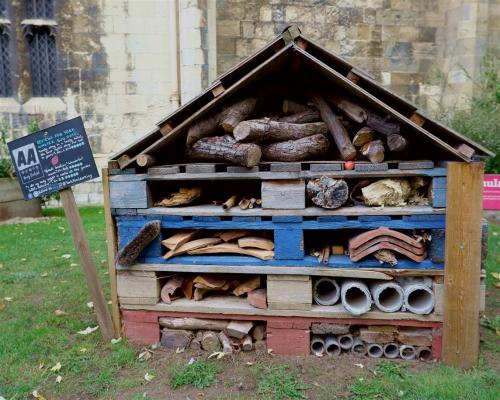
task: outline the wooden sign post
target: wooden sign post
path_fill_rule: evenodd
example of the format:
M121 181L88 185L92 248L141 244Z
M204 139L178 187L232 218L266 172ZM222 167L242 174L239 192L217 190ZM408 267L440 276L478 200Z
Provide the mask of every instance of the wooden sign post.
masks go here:
M80 259L103 338L107 341L118 336L120 332L115 332L108 307L98 279L97 272L80 217L71 186L98 177L98 173L86 135L82 120L78 117L13 141L9 142L8 146L25 199L29 200L56 192L60 193L61 200Z

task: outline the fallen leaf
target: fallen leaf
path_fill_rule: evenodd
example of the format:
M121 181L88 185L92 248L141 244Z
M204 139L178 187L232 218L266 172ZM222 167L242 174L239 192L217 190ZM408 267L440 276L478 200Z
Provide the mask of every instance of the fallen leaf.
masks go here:
M58 316L68 315L68 313L63 310L59 309L56 309L54 312L55 315Z
M50 370L53 372L58 372L61 368L62 366L60 362L57 362Z
M85 348L81 348L78 350L82 353L84 353L88 350Z
M28 260L25 258L21 258L20 262L21 260L21 262L25 262Z
M60 256L62 257L60 258L68 259L72 256L69 254L64 254Z
M88 308L92 309L94 306L93 302L87 302L86 304Z
M176 352L175 350L176 354L178 354L183 353L185 350L185 348L176 348Z
M146 349L145 350L141 352L138 356L138 360L141 361L145 361L149 360L152 356L152 352L150 350Z
M495 282L495 286L496 288L500 288L500 282Z
M147 373L144 375L144 379L148 382L151 382L154 378L155 376L149 373Z
M39 367L40 370L44 368L45 367L45 363L44 362L40 362Z
M246 365L251 366L255 363L253 362L249 362L251 361L247 362L246 361Z
M0 263L0 269L4 268L3 267L3 263Z
M224 358L225 353L221 352L214 352L208 356L208 360L209 359L216 357L218 359L222 358L223 356Z
M59 383L57 384L61 383L62 379L62 376L58 375L56 378L56 383Z
M496 330L495 331L497 336L500 336L500 328L496 328Z
M35 399L40 400L46 400L46 398L36 390L35 389L32 393L32 395Z
M48 272L45 272L41 274L41 277L47 277L48 276Z
M6 308L6 304L4 303L0 303L0 311L4 310Z
M267 352L269 355L274 356L273 351L273 349L268 349Z
M71 267L75 267L79 265L75 263L71 263L70 266Z
M5 297L4 300L8 301L6 302L10 302L14 299L11 297Z
M107 302L110 306L112 303L112 301L110 300Z
M94 332L100 328L97 326L92 328L91 327L87 327L86 329L82 331L78 331L77 333L83 335L87 335Z
M500 273L496 272L492 272L491 275L496 279L500 280Z
M100 260L101 264L105 264L107 261L108 260L102 259Z
M111 344L116 344L120 342L121 342L122 338L120 337L116 339L115 338L111 339Z
M364 368L364 365L360 363L358 363L354 364L354 365L360 368Z

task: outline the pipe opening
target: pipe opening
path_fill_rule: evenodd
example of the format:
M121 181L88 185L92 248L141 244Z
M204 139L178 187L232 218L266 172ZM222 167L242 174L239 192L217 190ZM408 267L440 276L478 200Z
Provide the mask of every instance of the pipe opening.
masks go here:
M340 345L343 349L350 349L353 345L354 340L353 339L351 335L343 335L338 338L338 341Z
M340 288L334 280L328 279L321 279L316 282L315 287L315 299L318 304L323 305L333 305L339 300L340 294Z
M354 345L353 344L352 351L353 353L358 355L362 355L366 354L366 348L363 343L359 343Z
M411 346L401 346L400 350L400 354L402 358L407 359L414 359L415 357L415 349Z
M388 343L390 344L385 345L384 350L384 355L388 358L397 358L399 354L399 349L397 345L393 343Z
M429 308L433 305L433 294L427 289L421 288L417 288L411 292L408 296L407 302L409 307L412 312L419 313L423 313L430 312Z
M334 343L332 343L328 345L326 349L327 354L332 355L338 355L341 353L341 349L338 344Z
M418 353L418 359L424 361L431 361L432 359L432 353L430 349L426 348L422 349L420 349Z
M322 354L324 351L324 346L321 342L317 341L311 343L311 348L315 354Z
M370 344L368 348L368 354L369 356L374 358L378 358L382 357L383 353L383 350L381 346L377 344Z
M360 288L355 287L351 287L347 289L345 296L345 301L352 307L358 308L362 308L366 307L367 303L369 303L369 299L365 292L360 289Z
M391 309L398 306L400 304L402 305L403 298L402 293L398 292L395 287L385 287L380 293L378 297L378 301L381 306L385 308Z

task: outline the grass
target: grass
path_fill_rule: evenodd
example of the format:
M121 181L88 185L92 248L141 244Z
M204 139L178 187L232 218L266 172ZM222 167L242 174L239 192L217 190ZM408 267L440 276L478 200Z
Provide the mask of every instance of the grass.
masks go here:
M253 359L251 367L238 355L232 360L205 361L203 355L193 364L187 366L190 354L155 353L150 361L141 362L136 358L140 350L123 340L117 344L103 343L98 331L88 335L81 335L76 332L97 325L94 313L86 304L90 301L84 278L63 213L60 209L46 211L50 219L35 224L0 226L0 396L8 400L30 398L34 389L48 399L124 399L195 398L201 390L209 394L206 398L229 399L290 399L313 398L318 400L335 398L420 399L500 398L496 369L500 363L500 341L494 330L500 325L498 314L500 305L491 272L499 272L500 225L490 225L489 254L486 263L488 285L490 289L488 319L483 320L484 329L482 335L482 355L484 360L478 368L468 372L436 365L414 372L399 363L383 363L371 370L377 375L355 366L349 377L337 382L329 375L332 370L352 367L344 357L338 360L290 358L285 360L278 358ZM103 210L96 207L83 207L81 213L103 289L108 297L108 282ZM145 382L145 373L154 375L152 382ZM62 363L59 372L50 369L58 363ZM55 315L56 310L64 311L64 315ZM240 381L244 383L242 391L238 388ZM368 364L369 360L360 359L360 363ZM63 381L56 383L56 377L61 376Z

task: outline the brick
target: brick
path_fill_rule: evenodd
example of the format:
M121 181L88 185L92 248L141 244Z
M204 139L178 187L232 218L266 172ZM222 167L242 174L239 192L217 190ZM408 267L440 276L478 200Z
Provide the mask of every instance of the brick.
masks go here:
M309 329L310 325L311 325L310 320L302 318L295 317L291 317L283 318L278 317L276 318L270 318L267 323L267 326L270 327L280 329Z
M134 322L151 322L149 323L157 322L159 316L157 312L151 311L137 310L133 310L121 309L123 321Z
M268 349L272 349L272 352L277 355L304 356L308 355L310 352L309 348L310 344L310 337L309 330L295 329L288 329L270 328L268 325L267 332L267 345Z
M123 328L125 337L130 341L139 344L148 345L154 343L160 342L160 328L158 322L154 323L141 322L123 321Z
M442 340L443 330L440 328L435 328L433 329L432 330L432 354L434 359L439 360L442 358Z

